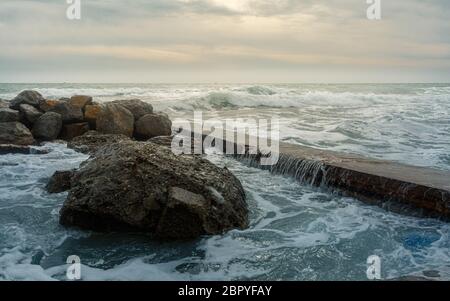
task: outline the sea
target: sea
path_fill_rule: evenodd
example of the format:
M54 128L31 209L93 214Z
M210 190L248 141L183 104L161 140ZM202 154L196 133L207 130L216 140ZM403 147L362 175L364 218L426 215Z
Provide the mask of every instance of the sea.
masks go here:
M47 149L49 154L33 155L9 154L0 156L0 280L67 280L68 256L75 255L81 259L81 280L368 280L368 259L378 255L380 277L386 279L409 275L426 276L439 280L450 280L450 224L434 219L408 216L386 211L358 200L296 182L287 176L271 174L267 171L250 167L232 158L209 152L205 157L217 165L225 166L237 176L244 186L250 211L250 227L245 230L234 230L222 235L200 237L196 240L179 242L164 242L152 240L148 235L140 233L99 233L64 228L58 224L59 211L67 194L48 194L44 188L53 171L76 168L87 156L66 148L65 144L47 143L37 148ZM137 98L152 104L155 110L165 112L173 119L193 120L195 112L202 112L204 118L254 120L276 118L279 122L279 139L284 142L328 150L350 153L423 167L450 171L450 84L74 84L0 84L0 99L12 99L24 89L38 90L45 98L54 99L79 94L90 95L99 103L115 100Z

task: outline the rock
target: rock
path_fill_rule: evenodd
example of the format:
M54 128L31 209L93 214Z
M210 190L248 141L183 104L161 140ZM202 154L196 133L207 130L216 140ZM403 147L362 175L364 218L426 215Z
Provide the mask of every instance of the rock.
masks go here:
M138 99L130 99L128 100L117 100L112 102L112 103L121 105L122 106L129 110L133 115L135 119L136 120L140 119L143 116L147 114L152 114L153 112L153 106L150 104L142 101Z
M49 141L56 139L59 135L61 131L62 125L62 118L60 114L53 112L47 112L40 117L35 123L32 131L34 136L38 139Z
M154 137L148 140L148 141L165 147L172 148L172 142L174 138L174 134L170 136L160 136ZM200 146L201 152L202 154L206 153L204 151L203 144L203 140L193 136L192 134L190 138L191 139L191 143L190 154L195 154L196 149L195 148L196 144ZM184 141L188 141L189 137L186 137L183 139L183 143L187 143ZM181 148L184 146L182 144L178 146ZM188 154L187 151L186 154Z
M84 110L86 106L87 105L91 105L92 103L92 97L90 96L79 95L75 95L70 98L69 102L72 106L82 109L80 110Z
M24 122L32 125L33 124L34 124L39 117L43 115L44 114L34 107L28 104L21 104L19 107L19 109L24 119Z
M96 130L102 133L107 134L122 134L127 136L132 137L134 129L134 118L132 113L127 109L120 105L111 103L104 106L97 116L96 125Z
M12 100L11 99L10 108L11 108L15 110L19 110L20 105L23 104L27 104L37 108L39 107L40 103L44 101L44 99L40 93L36 91L28 90L22 92Z
M10 106L10 102L8 100L0 99L0 108L9 108Z
M19 121L20 118L19 111L18 111L3 107L0 107L0 122L12 122Z
M110 134L102 134L96 131L89 131L83 135L75 138L68 142L67 147L76 150L76 151L88 154L92 154L100 148L106 145L111 144L117 143L123 141L130 141L130 138L124 135Z
M145 140L151 138L159 136L167 136L171 135L172 129L172 123L166 114L156 113L154 114L149 114L145 115L139 119L136 123L135 136L136 138Z
M83 122L83 113L81 109L70 104L71 103L64 102L60 102L50 109L49 112L54 112L60 114L62 118L62 121L64 124L73 123Z
M48 150L42 149L38 149L28 146L24 146L8 144L0 144L0 155L9 154L48 154L49 152Z
M96 123L97 117L100 112L102 109L103 108L99 105L86 105L84 113L84 117L85 121L89 123L89 124L92 129L96 129Z
M197 156L175 156L168 148L149 142L122 141L99 148L93 155L91 159L82 164L81 168L74 173L69 194L60 212L60 224L67 226L76 226L81 228L100 231L115 230L136 230L146 232L163 239L179 239L194 238L204 235L220 234L231 229L245 229L248 225L248 211L245 199L245 193L239 180L226 168L220 168L208 161Z
M57 171L53 174L48 183L46 187L47 192L52 193L60 193L69 190L71 187L71 179L74 174L75 170L70 170L68 171Z
M42 101L39 106L40 110L44 112L48 112L49 111L58 104L61 102L59 100L55 100L47 99L43 101Z
M86 122L82 123L67 124L63 125L61 135L60 135L62 139L66 140L70 140L74 138L82 135L90 130L89 124Z
M21 123L17 122L8 122L4 123L0 123L0 144L28 145L33 144L35 141L31 133L27 127Z

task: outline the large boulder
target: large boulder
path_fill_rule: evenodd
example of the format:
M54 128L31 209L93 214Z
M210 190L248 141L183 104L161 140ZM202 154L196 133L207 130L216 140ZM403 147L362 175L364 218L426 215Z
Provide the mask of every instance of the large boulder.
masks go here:
M91 105L92 103L92 98L91 96L79 95L75 95L70 98L69 103L73 106L79 108L84 111L86 105Z
M83 118L84 119L82 110L80 108L76 107L71 104L67 102L60 102L50 109L49 112L54 112L60 114L62 118L62 120L64 124L73 123L83 122Z
M127 100L117 100L112 102L112 103L121 105L122 106L129 110L133 115L135 119L136 120L140 119L143 116L147 114L152 114L153 112L153 106L150 104L142 101L138 99L129 99Z
M32 134L26 126L21 123L17 122L8 122L4 123L0 123L0 144L28 145L33 144L35 141Z
M81 228L99 231L118 230L134 230L146 232L163 239L182 239L198 237L202 235L219 234L232 229L245 229L248 225L248 211L245 199L245 193L239 180L226 168L220 168L208 161L197 156L175 156L169 148L149 142L123 141L115 144L109 144L99 149L76 171L71 179L71 188L67 198L60 212L60 224L67 226L76 226Z
M19 111L13 110L9 108L5 107L0 107L0 122L12 122L19 121L20 117Z
M107 134L122 134L129 137L132 137L134 130L134 116L129 110L122 106L117 104L109 103L103 107L97 116L96 125L96 130L102 133Z
M62 131L60 135L62 139L66 140L70 140L76 137L80 136L84 134L90 130L89 124L86 122L82 123L67 124L63 125Z
M136 122L135 127L135 136L136 138L145 140L151 138L159 136L167 136L171 135L172 131L171 126L172 128L172 123L165 113L156 113L154 114L147 114L142 117Z
M62 118L60 114L53 112L48 112L39 117L39 118L34 124L32 131L34 136L38 139L49 141L56 139L59 135L61 131L62 125Z
M39 107L40 103L44 101L44 99L40 93L36 91L31 90L27 90L22 92L12 100L11 99L10 107L15 110L19 110L20 105L23 104L27 104L33 106L37 108Z
M86 105L84 113L84 117L85 121L89 123L91 129L96 129L96 122L98 114L101 112L102 108L102 106L98 105Z
M43 101L39 104L39 109L44 112L48 112L49 111L54 107L60 103L62 101L57 100L47 99Z
M67 147L75 150L82 153L91 154L95 153L98 149L106 145L118 143L122 141L130 141L131 139L125 135L115 134L103 134L96 131L88 131L84 135L73 138L72 140L68 142Z
M19 106L19 110L23 117L23 122L29 124L34 124L39 117L43 115L43 113L41 112L33 106L32 106L28 104L22 104Z

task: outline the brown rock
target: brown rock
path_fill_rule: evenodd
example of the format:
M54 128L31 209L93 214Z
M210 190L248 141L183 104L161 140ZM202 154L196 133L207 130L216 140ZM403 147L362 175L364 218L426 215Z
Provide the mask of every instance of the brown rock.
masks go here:
M87 105L91 105L92 103L92 98L91 96L79 95L74 95L76 96L72 96L69 102L72 106L79 108L82 110L84 110Z
M159 136L167 136L171 135L172 129L172 123L166 114L160 113L155 113L153 114L148 114L143 116L136 122L135 137L139 139L147 140L147 139Z
M102 133L107 134L122 134L129 137L133 137L134 127L134 118L132 113L127 109L120 105L116 104L109 103L103 107L97 116L96 125L96 130Z
M71 140L76 137L80 136L84 134L90 130L89 124L86 122L82 123L67 124L63 125L61 135L60 135L62 139L67 140Z
M48 112L49 111L58 104L61 102L59 100L55 100L47 99L43 101L42 101L39 106L40 110L44 112Z
M112 102L112 103L121 105L122 106L129 110L133 115L136 121L146 114L152 114L153 112L153 106L150 104L142 101L138 99L130 99L126 100L117 100Z
M96 129L96 122L98 114L101 112L102 108L100 105L86 105L84 113L84 117L85 121L89 123L89 124L92 129Z

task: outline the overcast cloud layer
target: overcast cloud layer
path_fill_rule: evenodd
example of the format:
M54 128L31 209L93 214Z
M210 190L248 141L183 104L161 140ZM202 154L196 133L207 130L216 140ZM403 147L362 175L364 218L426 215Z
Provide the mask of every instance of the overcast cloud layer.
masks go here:
M148 0L82 0L82 20L70 22L66 17L66 0L23 1L19 0L0 0L0 82L450 82L450 0L382 0L382 21L370 21L366 18L367 0Z

